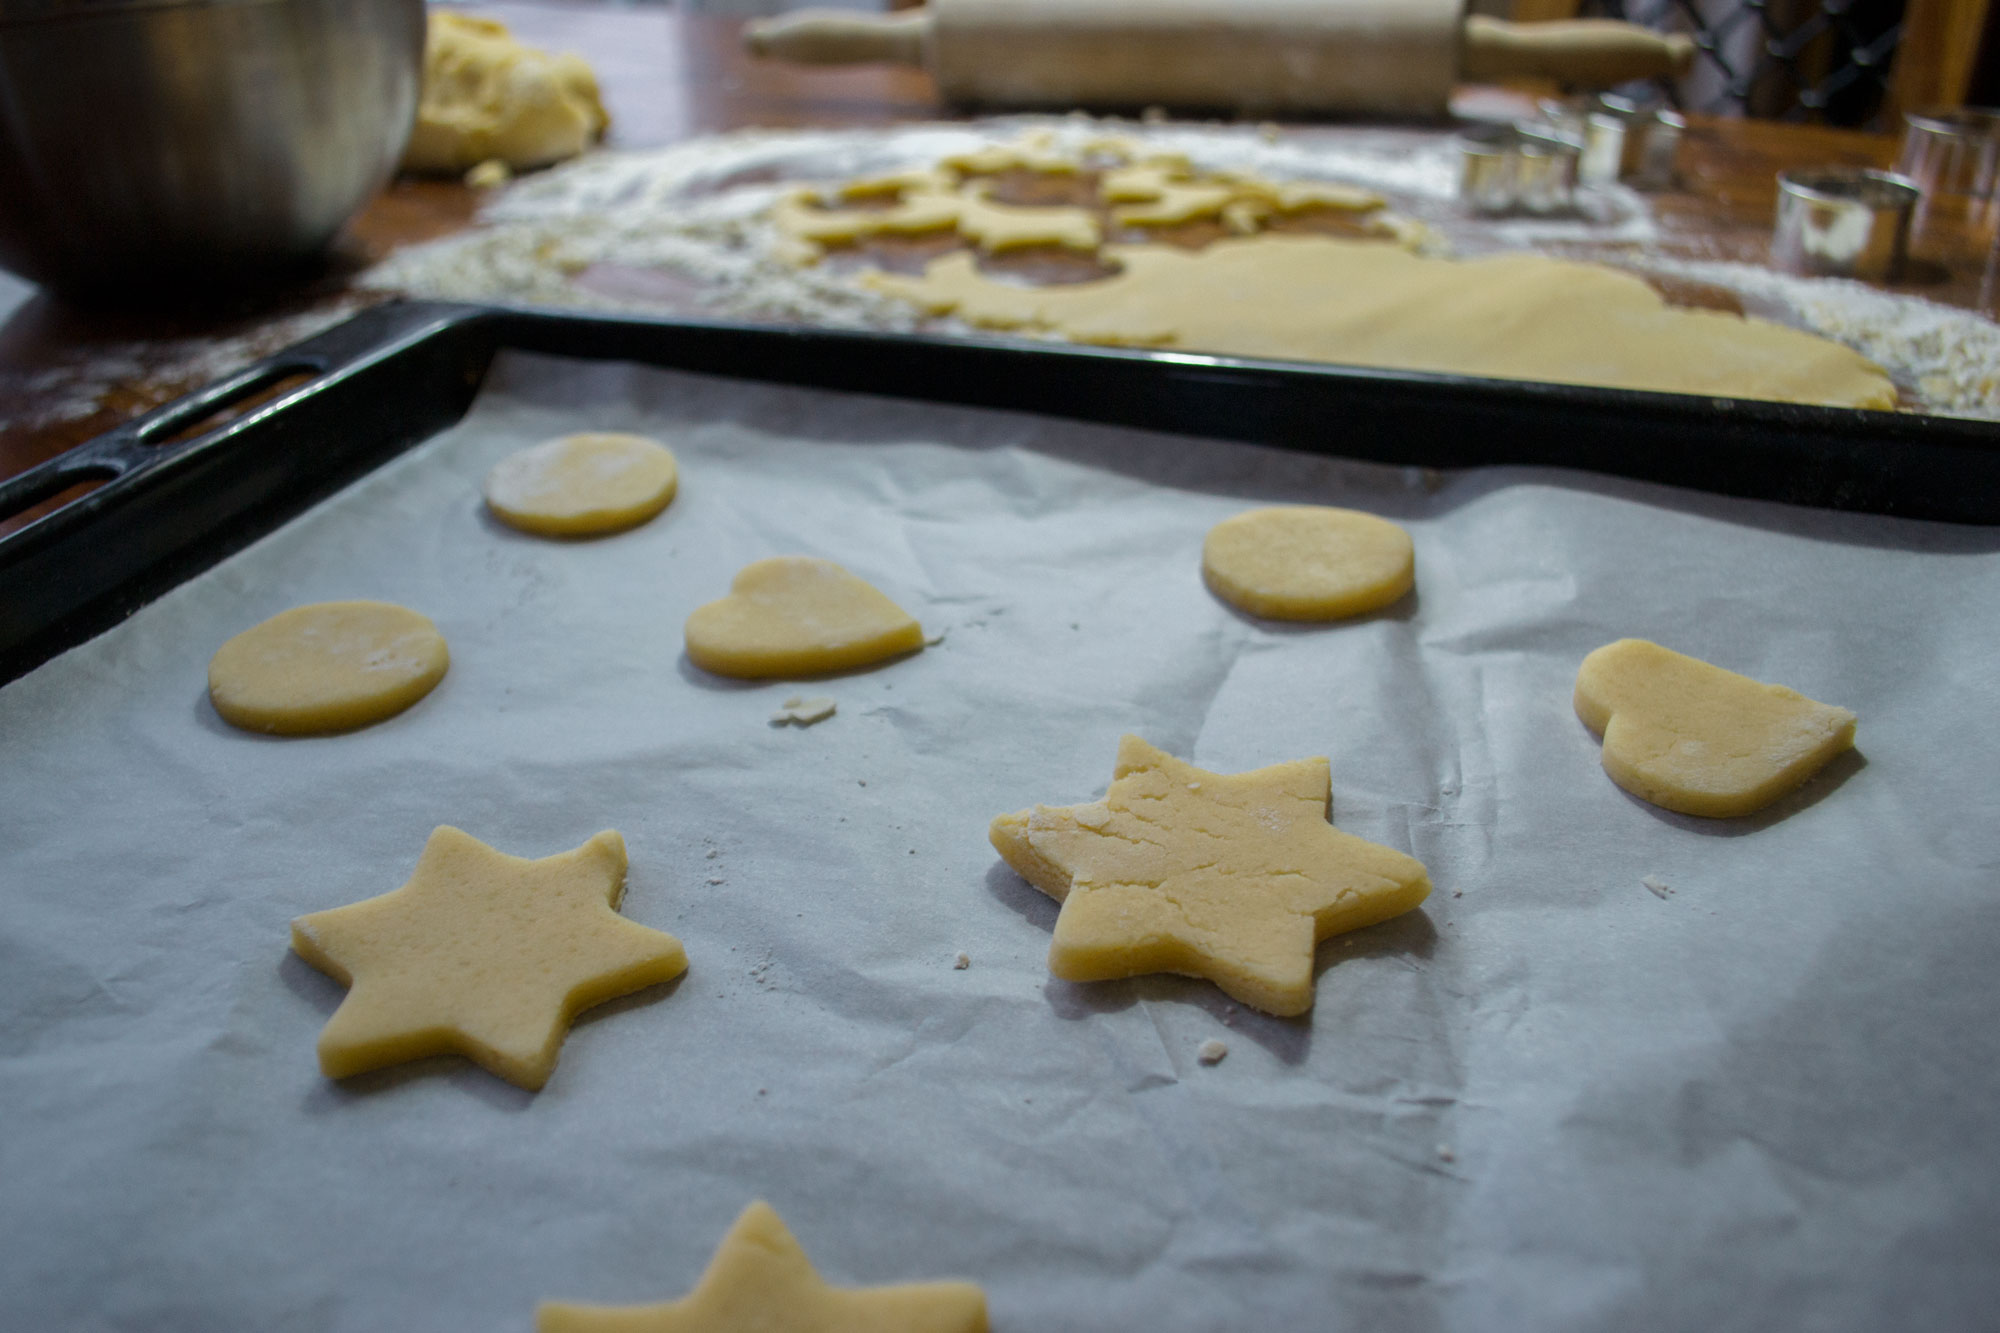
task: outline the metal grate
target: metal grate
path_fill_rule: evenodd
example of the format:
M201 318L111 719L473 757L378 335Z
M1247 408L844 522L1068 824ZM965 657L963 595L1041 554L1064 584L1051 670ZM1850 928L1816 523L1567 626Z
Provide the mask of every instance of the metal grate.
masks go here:
M1585 15L1621 18L1655 29L1688 32L1698 45L1695 69L1669 90L1678 104L1695 111L1858 126L1872 125L1880 114L1901 29L1905 0L1584 0Z

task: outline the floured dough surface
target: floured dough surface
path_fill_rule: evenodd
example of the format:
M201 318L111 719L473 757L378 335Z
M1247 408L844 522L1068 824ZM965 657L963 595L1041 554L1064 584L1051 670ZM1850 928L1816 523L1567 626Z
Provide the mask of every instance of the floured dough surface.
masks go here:
M1408 533L1397 524L1364 512L1327 506L1281 506L1253 510L1228 518L1210 530L1203 546L1202 569L1207 584L1222 599L1255 616L1294 621L1328 621L1354 616L1389 605L1407 593L1414 583L1414 548Z
M213 656L208 671L209 696L220 717L244 730L290 735L324 734L354 729L394 716L423 698L444 677L450 660L445 640L430 619L402 606L372 601L345 601L310 604L285 611L227 640Z
M1061 286L1025 287L988 278L970 253L951 253L932 262L920 277L869 272L861 281L937 315L953 315L977 326L1055 334L1080 343L1168 347L1227 354L1525 380L1880 409L1894 408L1897 390L1883 370L1847 347L1772 323L1716 311L1673 308L1641 278L1606 267L1519 254L1459 261L1424 257L1382 242L1283 233L1221 240L1195 253L1164 246L1106 246L1102 254L1123 270L1110 278Z
M319 1065L328 1077L339 1078L432 1054L460 1053L509 1082L534 1091L547 1082L572 1017L585 1008L680 975L687 963L677 939L618 914L628 863L619 833L603 831L575 850L536 860L511 857L448 825L434 830L408 883L380 897L298 918L292 924L292 948L309 963L351 987L318 1040Z
M1586 656L1576 679L1574 704L1581 721L1603 737L1602 766L1617 785L1655 805L1689 815L1724 817L1751 814L1799 786L1853 743L1856 715L1848 710L1817 702L1783 686L1763 683L1643 640L1622 639Z
M683 1299L656 1305L613 1307L549 1302L538 1308L536 1326L539 1333L789 1333L984 1333L988 1326L984 1294L979 1287L959 1281L855 1288L834 1287L819 1276L800 1245L768 1203L753 1202L730 1228L692 1292Z
M496 516L513 527L548 536L585 536L617 532L644 522L663 511L676 494L678 477L675 456L666 447L648 437L619 433L581 433L550 440L512 454L491 469L483 485L486 504Z
M495 159L515 171L576 157L601 138L608 124L593 71L580 57L570 54L552 55L523 45L498 21L434 8L429 15L424 67L417 118L401 163L406 171L460 174Z
M748 679L820 674L865 666L924 647L921 625L881 592L834 562L813 557L791 556L760 560L739 571L726 598L697 607L685 625L687 655L695 665L719 675Z
M1001 857L1023 878L1062 903L1049 953L1050 971L1065 980L1092 981L1164 972L1207 978L1244 1004L1281 1016L1302 1014L1313 1002L1313 959L1318 941L1407 912L1422 903L1431 888L1423 865L1407 855L1339 831L1329 823L1330 779L1327 759L1314 757L1229 776L1202 770L1129 735L1120 740L1113 780L1103 800L1070 807L1039 806L994 819L988 836Z

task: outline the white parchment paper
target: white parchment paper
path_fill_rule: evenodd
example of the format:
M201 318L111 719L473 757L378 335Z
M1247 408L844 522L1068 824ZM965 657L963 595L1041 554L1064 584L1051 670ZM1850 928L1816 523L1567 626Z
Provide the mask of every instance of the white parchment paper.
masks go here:
M0 1326L29 1329L527 1329L540 1298L640 1303L685 1293L744 1204L770 1199L831 1281L978 1280L999 1330L1298 1328L1421 1330L1973 1328L2000 1309L1999 845L1990 779L2000 747L2000 533L1736 502L1576 474L1506 470L1430 476L1221 443L560 360L507 356L467 420L0 696ZM1219 772L1326 753L1338 826L1421 857L1438 888L1421 912L1327 944L1311 1017L1272 1021L1177 977L1081 986L1052 981L1043 962L1055 906L1000 866L984 835L993 814L1101 793L1125 730ZM396 888L437 823L535 857L619 828L633 858L625 912L684 939L689 974L581 1020L539 1096L446 1058L333 1084L317 1074L312 1044L342 991L286 951L290 918ZM1661 813L1614 788L1569 703L1579 659L1623 635L1643 636L1859 712L1859 751L1760 818L1710 823ZM205 662L222 639L292 604L347 596L396 600L435 618L454 654L441 688L396 720L344 737L278 741L231 731L205 702ZM720 682L684 662L680 625L746 562L780 552L833 557L911 609L943 642L884 668L807 685ZM1253 501L1352 504L1411 527L1420 589L1392 611L1332 628L1260 625L1217 603L1197 574L1206 527ZM495 525L477 499L484 471L517 447L586 427L655 432L681 457L683 493L655 523L607 540L552 544ZM767 723L798 692L834 696L839 714L807 730Z

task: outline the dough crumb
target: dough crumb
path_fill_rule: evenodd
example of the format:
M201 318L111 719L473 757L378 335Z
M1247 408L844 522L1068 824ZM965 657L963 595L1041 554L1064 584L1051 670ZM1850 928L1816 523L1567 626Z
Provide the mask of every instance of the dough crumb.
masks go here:
M810 726L833 716L836 711L836 701L826 697L811 697L793 696L786 699L782 707L771 715L770 721L772 726L777 727L792 724L802 727Z
M971 960L968 953L962 951L956 954L953 963L954 970L965 970L969 968Z
M933 647L939 645L946 639L947 630L939 629L926 636L924 642L927 647Z
M1454 899L1458 899L1463 897L1463 890L1454 890L1452 895Z
M1211 1038L1203 1042L1198 1049L1197 1055L1200 1062L1205 1065L1215 1065L1225 1058L1228 1053L1228 1046L1220 1040Z
M1657 898L1664 900L1675 891L1656 875L1647 875L1641 879L1640 883Z
M505 159L494 157L481 162L465 173L464 183L468 188L482 190L503 186L512 180L514 172Z
M1436 1149L1436 1154L1441 1161L1448 1163L1456 1162L1456 1153L1450 1145L1440 1143Z
M718 849L711 847L706 852L706 859L715 859L718 855Z
M709 878L707 882L711 886L723 884L725 881L723 877L718 876Z

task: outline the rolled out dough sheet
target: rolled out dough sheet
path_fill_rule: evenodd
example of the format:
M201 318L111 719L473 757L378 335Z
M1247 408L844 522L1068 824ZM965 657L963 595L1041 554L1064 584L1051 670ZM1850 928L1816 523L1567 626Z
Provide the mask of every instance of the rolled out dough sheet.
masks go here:
M985 1289L995 1330L1200 1332L1242 1324L1438 1333L1977 1327L2000 1301L2000 1172L1989 1127L2000 1084L1992 959L2000 952L1988 771L2000 740L2000 533L1766 506L1557 471L1420 474L1205 440L509 354L462 423L0 694L0 1323L59 1329L525 1330L545 1298L637 1306L691 1290L748 1199L767 1199L837 1284L959 1277ZM1100 794L1125 731L1217 773L1324 753L1339 828L1419 858L1438 887L1419 910L1322 945L1309 1020L1269 1020L1186 978L1066 985L1045 967L1057 905L1006 870L985 837L994 812ZM548 1087L530 1095L454 1060L326 1081L312 1049L343 989L285 951L292 918L394 886L440 821L512 850L558 849L609 826L628 844L624 915L683 940L689 973L580 1018ZM1606 780L1570 693L1582 657L1624 634L1650 638L1857 711L1861 749L1728 835L1642 804ZM278 741L225 728L202 700L206 659L230 632L294 604L360 594L424 608L453 646L454 667L421 708L331 741ZM768 721L799 685L715 681L681 663L683 622L746 564L778 551L814 552L861 572L943 641L834 686L838 716L806 730ZM1243 508L1288 502L1363 508L1410 530L1423 576L1413 598L1330 628L1257 623L1218 603L1199 576L1202 534ZM658 519L606 543L551 543L490 522L478 482L511 451L585 426L671 438L690 485Z
M866 285L979 327L1052 333L1080 343L1169 347L1237 355L1717 396L1886 409L1896 406L1896 388L1880 367L1840 344L1768 322L1716 311L1672 308L1642 279L1607 267L1521 254L1459 260L1420 257L1388 243L1292 234L1222 240L1195 253L1164 246L1106 246L1103 255L1124 270L1111 278L1063 286L1029 287L985 277L970 253L956 252L932 261L920 277L870 272Z

